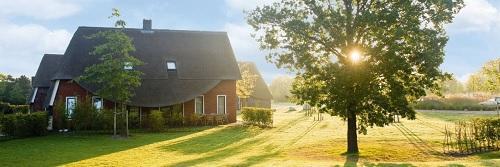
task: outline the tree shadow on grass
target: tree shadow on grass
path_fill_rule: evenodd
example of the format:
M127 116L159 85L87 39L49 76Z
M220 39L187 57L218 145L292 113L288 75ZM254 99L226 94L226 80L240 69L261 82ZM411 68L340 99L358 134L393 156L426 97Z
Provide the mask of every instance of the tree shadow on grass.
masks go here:
M253 129L252 127L246 126L236 126L234 127L227 127L209 134L204 135L192 138L188 140L178 143L172 145L164 146L161 148L167 151L175 151L180 152L184 154L199 154L209 152L218 149L223 148L229 145L239 141L243 139L250 138L256 135L258 130Z
M76 134L68 135L57 134L42 137L19 139L2 142L0 144L0 166L56 166L79 161L130 149L158 142L171 140L196 133L209 129L210 127L197 127L195 128L175 128L162 133L133 133L131 137L127 139L118 140L114 139L109 135Z
M363 164L363 166L370 167L415 167L417 166L407 163L400 163L402 164L394 163L373 163L367 162Z
M178 163L169 165L170 166L192 166L198 164L209 162L212 162L226 158L242 153L246 151L250 148L256 146L260 144L265 141L262 139L253 139L245 142L237 146L229 147L227 148L223 148L216 151L214 151L217 148L214 148L213 152L203 155L203 157L185 161L179 162ZM262 159L265 157L255 157L254 160L257 159Z

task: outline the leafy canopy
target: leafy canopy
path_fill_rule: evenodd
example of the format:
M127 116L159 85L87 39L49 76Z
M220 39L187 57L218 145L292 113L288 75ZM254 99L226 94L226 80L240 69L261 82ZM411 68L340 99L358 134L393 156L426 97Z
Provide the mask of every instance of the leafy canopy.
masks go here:
M383 126L393 122L393 115L399 115L411 119L415 119L415 111L408 105L414 100L426 94L425 89L438 90L438 81L450 77L439 69L439 65L443 62L444 48L448 40L444 27L463 6L463 0L282 0L282 1L254 9L248 13L247 21L255 30L254 36L260 44L261 49L270 50L267 60L282 68L286 68L296 73L297 78L293 86L293 92L301 103L308 103L317 107L322 111L344 118L355 116L358 120L358 132L366 133L366 126ZM350 57L355 51L361 55L359 61L354 61Z
M239 63L239 67L242 79L237 81L236 86L236 92L239 97L244 98L249 98L254 92L255 84L258 76L251 71L250 68L250 64L246 63Z
M115 23L115 27L121 27L118 29L99 32L90 36L89 35L89 40L95 40L104 41L95 47L91 54L91 55L100 57L101 62L86 68L84 74L79 78L82 82L99 85L97 92L98 95L106 99L113 100L122 103L127 103L133 95L133 90L141 85L141 79L140 77L143 73L134 68L141 65L144 63L130 54L130 53L136 51L132 41L123 31L126 24L123 20L118 19ZM117 9L113 9L113 13L111 18L120 16L120 15ZM125 69L125 67L132 67L132 69Z

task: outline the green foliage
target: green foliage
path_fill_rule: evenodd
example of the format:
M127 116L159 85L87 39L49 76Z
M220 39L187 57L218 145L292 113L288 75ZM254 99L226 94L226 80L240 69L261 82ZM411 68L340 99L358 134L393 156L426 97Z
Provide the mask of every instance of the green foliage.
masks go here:
M183 124L183 119L184 121L182 110L182 105L174 105L172 106L166 107L161 109L162 113L163 111L163 116L165 120L165 126L168 127L182 126Z
M0 101L10 103L10 104L21 105L26 104L31 92L31 82L29 78L23 75L18 78L14 78L10 75L6 76L2 74L2 76L0 76Z
M273 109L263 108L243 107L241 111L242 119L247 123L262 126L272 126L273 120L273 113L275 110Z
M290 102L290 101L292 98L291 89L292 91L292 84L294 79L287 76L279 76L275 78L274 78L269 87L271 93L273 97L273 100L277 102Z
M331 2L330 0L282 0L271 5L265 5L248 12L247 21L255 31L254 35L262 48L271 52L266 58L280 68L285 68L297 74L292 93L300 104L307 103L323 112L346 119L348 123L348 152L358 152L356 132L366 134L368 127L390 125L394 120L394 114L414 120L415 112L410 105L414 100L426 95L426 90L437 92L439 88L439 81L451 77L438 69L444 58L444 48L448 40L445 30L445 25L452 22L453 17L463 6L463 0L449 1L358 1L348 0ZM358 59L353 59L353 53L358 53Z
M78 79L80 81L101 86L97 89L97 94L105 99L113 100L122 103L128 102L133 95L133 90L141 84L141 79L140 77L143 73L135 69L136 67L144 63L132 56L128 53L135 51L135 47L133 46L132 41L124 32L117 30L112 30L110 31L103 31L93 35L89 38L92 40L96 40L103 39L105 42L95 47L95 49L90 53L95 56L99 56L102 60L101 62L86 68L84 74ZM134 69L125 71L124 66L132 66Z
M56 101L54 106L53 107L52 115L53 117L53 129L57 130L62 129L69 129L69 127L67 119L68 118L66 113L65 104L62 99L60 99Z
M451 154L470 154L480 152L491 151L495 151L500 150L500 119L483 119L478 118L468 121L460 121L456 123L454 128L445 128L445 141L443 144L444 151Z
M94 130L98 128L96 123L98 122L96 121L97 115L97 111L94 107L90 100L92 98L90 97L85 97L80 100L77 104L75 108L74 112L71 118L73 123L76 130Z
M0 102L0 113L10 114L13 113L23 113L25 114L29 112L30 108L30 106L28 105L12 105L8 103Z
M487 111L491 111L496 110L496 107L492 106L487 106L481 105L478 103L482 101L473 98L461 97L449 97L447 98L423 98L422 100L415 103L414 106L415 109L426 110L461 110L478 111L482 110Z
M251 71L249 63L239 63L239 67L242 79L237 81L236 90L237 95L241 98L248 98L252 95L254 90L255 84L258 78L258 76Z
M47 116L45 112L36 112L29 114L22 114L18 113L14 114L4 115L0 121L0 127L2 127L2 132L8 136L17 137L41 136L47 134L47 129L48 123Z
M153 110L148 116L148 125L150 130L155 132L159 132L164 130L165 124L166 122L162 112L157 110Z
M500 58L498 59L492 60L485 63L481 69L481 70L471 75L467 81L466 85L469 92L487 92L492 94L499 93L500 91Z

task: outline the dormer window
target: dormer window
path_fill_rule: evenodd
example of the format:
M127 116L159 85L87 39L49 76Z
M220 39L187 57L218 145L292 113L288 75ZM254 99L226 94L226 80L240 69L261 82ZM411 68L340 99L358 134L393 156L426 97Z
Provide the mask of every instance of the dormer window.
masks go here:
M167 61L166 66L167 64L167 70L170 71L175 71L176 69L176 62L174 61Z
M124 65L124 70L132 70L133 68L132 63L130 62L125 62Z

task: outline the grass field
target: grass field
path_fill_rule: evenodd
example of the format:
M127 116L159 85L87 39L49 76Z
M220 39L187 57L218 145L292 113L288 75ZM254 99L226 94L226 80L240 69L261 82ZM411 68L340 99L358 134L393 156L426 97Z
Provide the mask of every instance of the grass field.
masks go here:
M340 119L326 115L322 121L315 121L315 117L306 117L303 112L296 111L290 112L285 111L286 107L281 106L275 114L275 123L274 128L260 129L262 128L237 125L229 125L214 127L186 128L172 129L168 132L156 134L152 133L134 133L130 139L113 139L107 135L53 135L41 137L0 142L0 166L53 166L57 165L76 166L253 166L352 166L356 165L373 166L500 166L500 152L495 152L463 157L450 157L442 154L441 141L443 140L442 127L455 119L448 119L453 116L439 114L419 113L417 120L403 120L399 123L383 128L368 129L368 135L359 135L360 152L358 156L344 154L346 142L346 123Z

